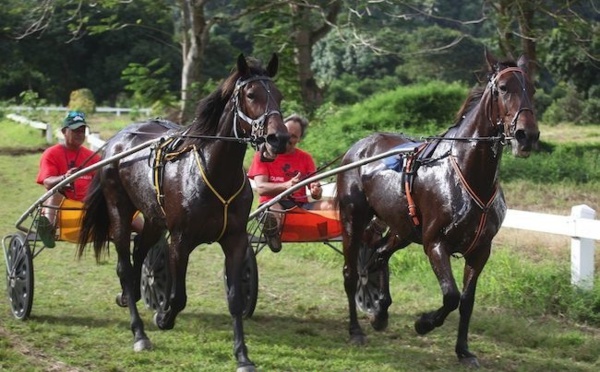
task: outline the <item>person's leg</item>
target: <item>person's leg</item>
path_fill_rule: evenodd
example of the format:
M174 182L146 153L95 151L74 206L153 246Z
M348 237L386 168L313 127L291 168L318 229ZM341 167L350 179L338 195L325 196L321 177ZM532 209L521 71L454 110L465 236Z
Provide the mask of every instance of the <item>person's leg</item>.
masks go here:
M44 203L46 207L42 208L41 213L36 222L36 230L40 239L48 249L55 247L56 229L58 209L63 201L64 197L61 193L55 193L47 199Z
M283 216L285 212L286 206L279 203L276 203L271 206L269 210L265 211L265 214L263 218L263 232L267 241L267 244L271 250L275 253L281 251L282 247L280 233L281 235L281 229L283 222Z

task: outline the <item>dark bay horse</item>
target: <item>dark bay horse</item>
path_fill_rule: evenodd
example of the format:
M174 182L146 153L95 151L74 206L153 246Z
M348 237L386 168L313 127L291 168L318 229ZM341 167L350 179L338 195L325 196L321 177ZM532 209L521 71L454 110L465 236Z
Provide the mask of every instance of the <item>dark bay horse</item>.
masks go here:
M527 61L523 56L517 61L499 61L486 51L486 58L489 72L487 86L474 88L458 113L456 124L440 137L434 137L425 142L424 149L404 158L408 166L402 171L392 169L383 161L377 161L339 174L337 178L337 198L343 230L343 241L345 264L343 269L345 289L349 304L349 330L352 343L364 344L366 337L357 320L357 282L374 280L376 291L370 294L369 306L373 306L371 325L377 330L383 330L387 325L390 304L388 260L393 253L413 242L422 244L442 290L443 302L439 309L422 314L414 324L417 334L425 334L442 325L449 313L459 308L460 316L455 352L462 364L479 366L478 358L468 349L468 329L474 305L477 280L489 257L492 240L500 228L506 212L505 200L497 180L503 145L512 140L514 155L526 157L540 137L532 104L534 89L527 75ZM343 164L386 152L398 146L420 146L402 135L377 133L358 141L344 156ZM462 256L465 261L462 293L458 288L452 273L450 259L454 255ZM378 277L370 278L359 270L363 268L365 257L370 257ZM362 242L367 238L377 242L373 248Z
M219 242L225 255L225 267L229 290L227 296L229 311L233 319L234 351L239 371L255 371L254 365L248 357L244 337L242 317L243 303L241 288L241 275L248 244L246 228L253 195L242 164L248 143L253 144L265 159L274 159L277 154L284 152L289 137L280 112L281 94L271 79L278 70L278 57L274 54L265 70L255 59L247 59L241 54L237 61L237 69L213 92L199 102L195 118L188 128L163 120L152 120L128 126L108 141L103 158L108 159L146 142L161 138L156 144L110 163L98 171L88 192L85 204L86 211L82 219L79 253L81 257L87 242L92 242L97 260L108 248L108 241L114 241L118 257L117 271L123 292L117 298L117 303L129 308L135 351L150 349L151 345L135 303L140 299L140 279L142 263L150 247L158 241L167 229L171 235L167 255L170 293L165 306L156 312L154 319L159 329L173 329L176 315L186 307L186 272L190 253L201 243ZM131 222L137 210L144 215L144 228L130 252Z

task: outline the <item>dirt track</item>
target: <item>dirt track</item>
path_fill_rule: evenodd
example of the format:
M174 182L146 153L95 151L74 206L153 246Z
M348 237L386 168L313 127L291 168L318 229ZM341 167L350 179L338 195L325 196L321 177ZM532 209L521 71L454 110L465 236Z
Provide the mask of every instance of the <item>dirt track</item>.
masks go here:
M42 147L33 148L29 148L9 147L0 147L0 156L6 155L13 156L20 156L30 154L41 153L46 149Z

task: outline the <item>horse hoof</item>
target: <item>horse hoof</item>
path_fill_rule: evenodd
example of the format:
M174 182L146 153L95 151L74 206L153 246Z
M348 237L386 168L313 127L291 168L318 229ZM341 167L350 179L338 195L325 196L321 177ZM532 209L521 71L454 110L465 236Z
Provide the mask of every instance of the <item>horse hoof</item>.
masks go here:
M120 293L116 297L116 303L119 307L123 307L124 308L128 306L127 303L128 300L127 297Z
M165 321L165 313L154 312L153 322L159 329L164 330L169 330L174 328L175 321L169 323Z
M428 333L434 329L435 327L429 322L424 321L420 320L417 320L414 325L415 329L416 332L420 335L424 335Z
M237 367L236 372L255 372L256 370L255 366L252 364L246 364Z
M363 346L366 345L367 341L367 339L365 335L353 335L352 337L351 335L350 341L349 341L351 345L359 346Z
M460 364L470 368L479 368L480 366L477 357L472 356L474 357L467 357L459 359Z
M382 331L386 329L388 325L388 314L386 313L384 314L379 314L371 319L370 323L372 327L375 331Z
M133 348L135 352L138 352L146 350L150 350L152 349L152 345L150 341L151 340L145 339L141 339L143 340L139 340L134 343Z

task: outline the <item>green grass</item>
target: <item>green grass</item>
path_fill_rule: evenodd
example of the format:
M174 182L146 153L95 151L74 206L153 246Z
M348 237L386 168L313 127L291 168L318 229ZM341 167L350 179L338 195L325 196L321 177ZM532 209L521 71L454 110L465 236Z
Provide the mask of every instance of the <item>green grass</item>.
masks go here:
M178 318L174 330L160 331L153 325L151 311L139 307L155 350L134 354L127 310L116 306L113 300L120 289L115 271L116 254L112 253L102 264L97 265L91 252L77 261L73 244L59 242L55 249L45 251L35 258L35 294L31 319L24 322L13 319L5 296L0 297L0 371L231 371L236 368L232 352L232 331L223 288L223 255L218 245L202 245L192 252L187 279L188 305ZM444 325L425 336L417 336L412 325L421 312L435 309L441 305L441 294L435 277L420 246L411 246L393 255L390 281L393 300L388 330L379 333L372 330L363 314L360 320L370 340L364 348L348 345L347 307L342 278L343 257L321 244L284 244L283 251L276 255L266 251L257 256L260 275L258 303L253 318L244 322L249 355L261 371L463 371L454 354L458 314L452 312ZM480 359L483 371L597 371L600 367L600 329L596 318L598 313L598 291L579 293L570 287L568 245L558 250L548 250L543 239L528 240L516 236L502 239L494 247L492 256L481 277L470 332L470 348ZM39 154L16 156L0 154L0 193L3 209L0 219L0 232L3 236L14 232L14 222L44 191L34 183ZM568 195L568 186L547 184L542 190L524 183L505 187L508 200L524 197L532 203L531 210L544 207L548 197L539 197L535 203L535 195ZM1 144L21 143L21 136L30 136L18 130L14 138ZM455 275L460 279L463 259L453 261ZM571 195L587 196L571 187Z

